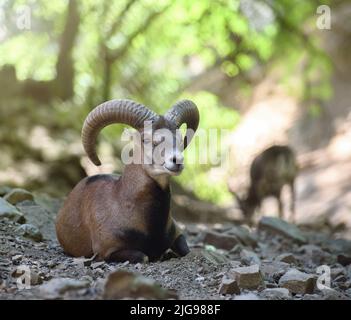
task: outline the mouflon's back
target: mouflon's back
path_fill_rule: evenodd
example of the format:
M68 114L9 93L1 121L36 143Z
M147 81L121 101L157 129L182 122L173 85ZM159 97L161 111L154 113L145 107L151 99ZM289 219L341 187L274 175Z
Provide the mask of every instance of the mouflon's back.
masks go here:
M294 152L289 146L272 146L264 151L255 158L251 166L250 173L252 184L257 185L265 184L264 189L271 189L269 188L279 189L285 184L293 182L297 174L298 170Z

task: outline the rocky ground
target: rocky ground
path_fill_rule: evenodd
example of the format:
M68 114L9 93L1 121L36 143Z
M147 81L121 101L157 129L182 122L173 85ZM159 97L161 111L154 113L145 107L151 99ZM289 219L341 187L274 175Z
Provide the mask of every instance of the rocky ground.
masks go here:
M256 229L249 230L245 227L227 223L211 225L197 224L183 224L184 230L191 248L191 253L183 258L174 257L171 253L167 253L161 262L132 265L128 263L110 264L83 258L74 258L66 256L56 241L53 221L60 204L59 200L41 196L35 196L22 190L2 188L0 192L0 250L0 299L104 299L125 298L234 299L351 299L351 241L343 239L334 239L333 234L302 230L293 225L273 217L262 217Z

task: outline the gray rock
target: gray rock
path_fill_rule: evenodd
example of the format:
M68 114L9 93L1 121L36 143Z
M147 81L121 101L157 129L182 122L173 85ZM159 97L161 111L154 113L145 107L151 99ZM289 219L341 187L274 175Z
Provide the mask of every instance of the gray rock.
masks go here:
M89 282L85 280L83 281L70 278L55 278L50 280L46 283L40 286L39 289L42 296L53 299L57 298L61 296L67 292L72 290L76 290L86 288L89 286Z
M8 193L4 196L4 199L10 203L14 205L18 203L23 201L28 200L32 201L34 198L32 194L26 190L20 188L16 188L14 189L13 189Z
M265 280L265 284L266 288L278 288L278 285L275 283L270 282L266 281Z
M236 280L234 279L229 278L226 276L224 276L220 285L219 292L219 294L227 295L228 294L240 294L240 289Z
M244 248L242 244L238 244L234 246L229 252L231 254L237 254L241 252Z
M345 275L345 269L341 267L337 267L335 268L331 268L331 275L332 279L334 279L341 275Z
M332 239L334 240L329 240L324 243L322 247L324 248L322 249L326 249L333 253L338 253L346 255L351 255L351 241L346 239Z
M290 253L286 253L282 254L276 257L276 261L279 261L291 264L296 264L296 259L294 255Z
M238 239L239 239L242 244L248 246L252 247L256 247L257 245L257 240L255 236L246 228L242 226L232 226L226 233L234 236Z
M11 188L6 186L0 186L0 197L2 197L11 191Z
M220 249L229 250L233 248L236 244L240 243L240 242L237 237L236 237L232 235L221 234L217 232L210 231L206 231L204 235L203 240L204 243L212 245Z
M75 264L81 267L91 266L92 262L93 264L96 257L98 255L96 254L89 258L81 257L73 258L73 264Z
M34 286L37 285L42 284L43 282L42 278L39 275L39 274L34 271L30 269L30 274L29 272L30 280L30 285ZM12 271L11 276L14 278L18 278L22 276L25 272L24 270L20 268L17 268Z
M80 280L85 282L86 281L90 283L91 285L94 281L94 280L91 276L87 275L85 275L81 277Z
M279 283L280 286L288 289L291 293L300 294L313 293L315 285L315 279L314 275L304 273L296 269L291 269L280 278Z
M23 255L15 255L14 257L13 255L11 259L13 263L17 263L21 261L23 257Z
M184 257L182 259L193 262L194 261L198 261L198 263L202 265L205 264L220 265L224 264L228 264L230 260L224 255L216 251L211 251L203 249L192 249L190 253Z
M290 266L289 264L284 262L278 261L262 261L260 268L265 280L269 282L275 282L279 280L281 276L287 272L289 270Z
M240 257L243 264L248 265L258 264L259 266L261 263L261 261L257 254L255 252L247 250L248 249L243 249L240 253Z
M348 255L340 254L337 256L337 260L341 265L345 266L351 264L351 255Z
M100 267L105 265L105 261L98 261L100 262L95 262L91 264L91 268L94 269L96 269Z
M339 288L343 290L347 290L347 289L351 288L351 281L348 280L343 283L340 283L338 284Z
M351 296L351 288L350 288L346 290L345 289L345 294L347 294L350 298Z
M278 218L272 217L263 217L260 221L258 227L259 230L262 230L267 231L271 233L280 235L292 240L298 243L306 243L307 241L306 237L303 234L298 227L283 220Z
M47 211L56 215L61 207L62 207L64 201L61 199L53 198L46 194L35 194L34 197L34 202L43 208Z
M330 255L319 247L315 245L309 244L308 244L300 247L299 252L305 254L305 260L311 261L316 264L318 265L322 264L327 260Z
M32 286L39 285L43 283L43 280L41 276L37 273L33 271L31 271L30 277L30 282Z
M261 292L261 296L266 299L271 300L286 300L291 299L291 296L288 289L284 288L267 288Z
M234 300L260 300L260 299L256 294L252 293L247 293L243 294L235 296Z
M2 198L0 198L0 219L4 218L8 218L9 219L17 222L22 223L26 220L25 219L22 213L19 211L12 205L4 199Z
M297 295L294 297L299 299L299 300L303 299L301 300L322 300L322 299L321 295L317 294L306 294L302 296L301 297Z
M31 224L21 224L16 230L16 234L20 235L27 238L31 239L38 242L41 241L42 241L43 237L39 229L35 226Z
M159 285L152 279L127 271L121 270L117 271L113 272L109 275L105 284L104 291L103 295L104 299L111 299L134 298L157 299L161 299L178 298L174 291L163 288Z
M25 201L20 203L16 206L23 214L27 222L28 223L37 226L45 239L50 239L56 241L55 220L54 214L48 211L44 208L31 201Z
M240 267L230 270L230 274L231 274L233 279L235 279L238 283L238 284L241 289L245 289L254 290L264 286L264 282L261 274L259 265L250 265L252 266L244 267Z
M342 293L335 290L331 288L324 288L326 289L322 289L321 292L323 300L348 300L348 298Z

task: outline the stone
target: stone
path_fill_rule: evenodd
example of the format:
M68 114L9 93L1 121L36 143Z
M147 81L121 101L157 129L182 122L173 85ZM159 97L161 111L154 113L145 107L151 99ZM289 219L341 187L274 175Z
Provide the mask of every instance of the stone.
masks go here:
M265 287L268 288L276 288L279 286L275 283L273 283L271 282L265 281Z
M86 281L90 283L91 285L94 281L94 280L91 276L87 275L85 275L81 277L80 280L82 281Z
M69 291L83 289L83 288L87 288L89 286L89 282L85 280L80 280L69 278L54 278L39 287L39 290L42 296L46 298L53 299L58 298L64 294Z
M256 294L252 293L247 293L243 294L235 296L234 300L260 300L260 299Z
M53 268L58 265L58 262L54 260L48 260L46 263L47 267L49 268Z
M325 300L348 300L348 299L343 293L339 292L334 289L330 288L324 288L326 289L322 289L321 292L324 301Z
M39 276L39 274L34 271L30 269L29 273L30 285L35 286L43 283L43 279ZM26 271L22 268L18 267L12 271L11 276L14 278L18 278L24 275Z
M17 204L16 206L19 211L23 213L27 223L37 226L45 239L48 239L56 241L55 220L55 215L39 205L31 201L25 201Z
M109 275L105 284L103 296L104 299L117 299L130 298L134 299L138 298L153 299L164 299L177 298L177 295L174 291L163 288L152 279L127 271L121 270L113 272Z
M351 281L348 280L343 283L340 283L338 284L339 288L343 290L347 290L347 289L351 288Z
M296 295L295 298L297 298L299 300L322 300L321 296L317 294L306 294L302 296Z
M33 201L34 198L32 194L26 190L20 188L17 188L13 189L8 193L4 196L4 199L10 203L14 205L20 202L27 200Z
M226 234L235 236L238 240L239 239L242 244L248 246L252 247L256 247L257 245L257 240L255 236L246 228L242 226L233 226L228 230L227 230Z
M35 194L34 197L34 203L38 205L45 210L56 215L60 209L63 205L64 201L62 198L57 199L50 196L46 194Z
M198 263L202 265L203 264L219 265L228 264L230 261L226 256L216 251L211 251L204 249L196 249L191 249L190 253L183 258L187 261L198 261Z
M329 250L330 252L335 254L336 253L345 254L343 255L350 256L351 254L351 240L343 239L333 239L331 240L325 241L325 242L322 247L325 249Z
M13 263L16 263L21 261L23 257L23 255L16 255L11 258L11 259Z
M16 222L23 223L25 220L23 214L12 205L4 199L2 198L0 198L0 219L5 218L7 218L11 220Z
M103 261L99 261L101 262L95 262L91 264L91 268L94 269L96 269L106 264L105 263L104 261Z
M15 230L16 234L20 235L27 238L31 239L37 242L42 241L43 237L39 229L35 226L31 224L22 224Z
M244 248L242 244L238 244L234 246L229 252L231 254L240 254L240 253Z
M43 280L40 275L35 272L31 272L30 277L31 275L30 281L31 285L36 286L34 285L39 285L43 283Z
M264 283L262 275L260 271L260 268L258 264L254 265L253 265L246 267L240 267L230 270L231 275L232 274L234 279L238 282L238 286L242 289L246 289L253 290L260 288L258 287L264 286Z
M11 188L7 186L0 186L0 197L2 197L11 191Z
M345 269L341 267L337 267L335 268L331 268L331 275L332 279L334 279L341 275L345 275Z
M288 271L290 267L291 266L287 263L279 261L268 261L264 260L266 261L262 261L260 268L265 280L269 282L275 282L279 281L280 277Z
M334 280L334 282L345 283L347 281L347 277L344 275L341 275L337 276Z
M81 257L73 258L73 264L75 264L81 267L91 266L94 261L95 257L96 259L97 254L96 254L89 258Z
M296 264L296 259L294 255L290 253L285 253L283 254L282 254L276 257L276 261L284 262L287 263L292 264Z
M337 262L344 266L346 266L350 264L351 264L351 255L349 256L347 256L343 254L339 254L337 257Z
M320 265L324 263L327 259L329 254L321 249L321 248L315 245L311 244L306 244L308 245L304 245L299 248L299 252L304 254L307 255L308 260L309 260L318 265Z
M219 292L219 294L227 295L228 294L240 294L240 289L236 280L234 279L229 278L226 276L224 276L220 285Z
M296 269L291 269L283 275L280 279L279 282L279 286L286 288L292 293L297 294L304 294L309 293L307 294L313 293L315 285L315 279L314 275L304 273Z
M278 218L272 217L263 217L260 221L258 227L259 230L264 231L283 236L296 242L302 244L307 242L306 238L303 234L298 227L283 220Z
M237 237L236 237L232 235L223 234L216 232L210 231L206 231L204 235L203 242L212 245L218 249L231 250L236 244L240 243L240 242Z
M291 296L289 290L285 288L267 288L261 292L261 297L262 297L268 300L286 300L291 299Z
M245 249L243 249L240 253L240 257L243 264L248 265L258 264L259 266L261 263L261 261L257 254L255 252Z

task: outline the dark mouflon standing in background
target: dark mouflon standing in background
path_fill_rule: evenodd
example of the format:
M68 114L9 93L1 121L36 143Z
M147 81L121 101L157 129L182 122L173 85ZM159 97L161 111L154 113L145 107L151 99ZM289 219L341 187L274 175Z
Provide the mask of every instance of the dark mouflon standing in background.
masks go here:
M232 191L236 198L246 220L251 224L256 208L259 208L264 198L271 196L275 197L278 203L279 217L283 219L283 203L281 197L282 190L284 185L289 185L291 192L291 200L290 207L293 219L295 218L295 179L298 173L298 168L294 152L290 147L276 145L268 148L258 155L252 162L250 170L250 184L246 198L240 198L236 193Z

